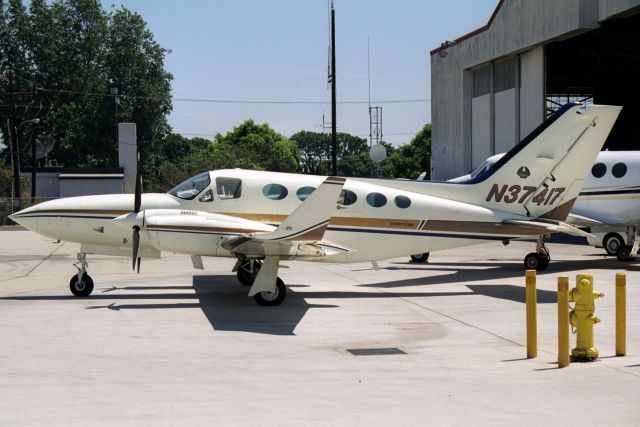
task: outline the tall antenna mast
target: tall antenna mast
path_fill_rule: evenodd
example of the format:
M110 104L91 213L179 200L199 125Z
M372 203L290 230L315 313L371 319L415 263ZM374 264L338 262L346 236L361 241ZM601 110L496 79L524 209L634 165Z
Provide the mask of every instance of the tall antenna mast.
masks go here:
M332 175L337 176L337 146L336 123L336 73L335 42L335 13L333 0L331 0L331 75L330 73L331 81L331 90L332 118L331 123L332 129L331 144L332 166Z

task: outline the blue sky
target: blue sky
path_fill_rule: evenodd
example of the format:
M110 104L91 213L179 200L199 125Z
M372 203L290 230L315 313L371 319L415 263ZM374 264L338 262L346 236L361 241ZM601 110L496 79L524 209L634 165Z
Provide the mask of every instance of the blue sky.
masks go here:
M160 45L172 51L165 59L165 68L174 75L172 89L174 110L168 119L175 132L212 138L215 133L225 133L250 117L260 123L266 122L277 131L288 136L300 130L322 131L322 115L330 119L330 91L327 86L328 30L328 0L102 0L105 8L124 6L142 15ZM410 100L430 98L429 51L444 41L454 39L487 23L498 0L335 0L336 18L337 101L367 101L367 37L370 41L372 105L382 105L384 139L396 145L407 143L422 126L431 120L431 102L376 104L376 100ZM365 137L370 132L367 104L338 104L337 130ZM326 104L237 104L185 102L178 99L204 99L255 101L326 101Z

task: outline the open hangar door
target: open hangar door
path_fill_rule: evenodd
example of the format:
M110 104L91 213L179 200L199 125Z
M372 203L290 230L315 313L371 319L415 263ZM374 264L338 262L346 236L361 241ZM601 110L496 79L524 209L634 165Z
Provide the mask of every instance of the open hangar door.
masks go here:
M583 100L587 103L619 105L624 107L605 145L605 149L616 150L640 150L640 9L634 15L610 19L601 23L601 27L583 34L547 45L545 50L546 56L546 96L547 114L555 110L557 106L566 102Z

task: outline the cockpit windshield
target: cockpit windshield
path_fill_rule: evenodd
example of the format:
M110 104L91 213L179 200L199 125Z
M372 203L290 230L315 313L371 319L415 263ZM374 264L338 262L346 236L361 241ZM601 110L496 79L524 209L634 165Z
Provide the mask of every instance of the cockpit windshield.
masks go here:
M205 172L190 178L178 185L168 192L170 194L181 199L188 200L192 200L211 183L209 172Z

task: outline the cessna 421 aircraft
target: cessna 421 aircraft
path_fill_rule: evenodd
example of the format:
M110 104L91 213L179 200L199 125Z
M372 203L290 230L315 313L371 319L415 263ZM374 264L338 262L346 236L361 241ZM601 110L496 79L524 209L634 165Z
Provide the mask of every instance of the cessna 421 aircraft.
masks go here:
M81 244L76 265L79 272L70 279L70 291L77 296L89 296L94 283L87 273L86 254L133 255L133 265L140 266L140 258L159 258L162 251L190 254L195 268L202 268L201 256L218 256L238 258L234 268L241 283L250 286L249 294L261 305L278 305L285 299L286 287L278 275L279 261L292 259L339 263L373 261L518 237L535 236L551 232L564 232L581 235L587 234L564 222L583 185L584 178L605 141L621 109L615 106L591 106L581 112L578 105L568 104L553 115L503 157L489 172L463 184L418 181L374 180L251 171L237 169L206 172L189 179L165 194L142 194L138 184L135 196L125 194L66 198L45 202L18 212L11 217L16 222L44 236Z
M584 186L567 219L568 224L583 228L588 228L593 235L587 238L590 245L604 248L609 255L616 255L620 261L633 261L633 247L635 238L640 231L640 157L640 151L602 151L598 155L594 164L586 178ZM451 182L461 183L485 172L493 166L506 153L500 153L488 158L470 174L449 180ZM526 265L531 268L543 269L544 265ZM531 264L535 264L537 260L529 260Z

